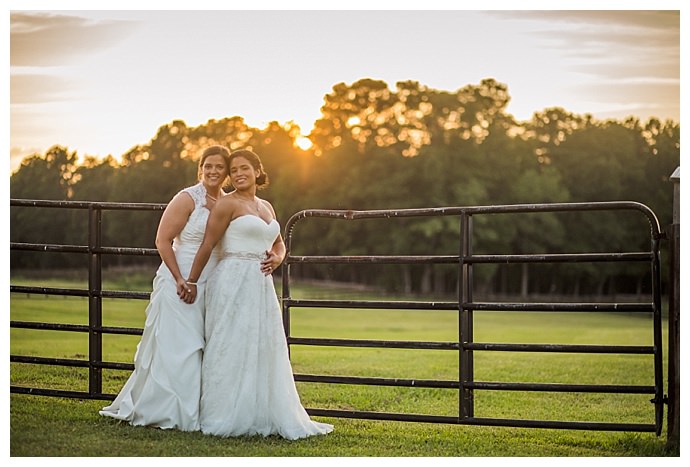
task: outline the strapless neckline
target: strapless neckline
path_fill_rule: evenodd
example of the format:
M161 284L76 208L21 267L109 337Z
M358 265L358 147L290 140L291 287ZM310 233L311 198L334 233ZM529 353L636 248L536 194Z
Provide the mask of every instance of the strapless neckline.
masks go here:
M267 226L269 226L273 223L278 221L274 217L270 222L266 222L264 219L257 215L253 214L249 213L251 214L244 214L237 217L231 222L233 222L237 221L243 218L255 218L263 223Z

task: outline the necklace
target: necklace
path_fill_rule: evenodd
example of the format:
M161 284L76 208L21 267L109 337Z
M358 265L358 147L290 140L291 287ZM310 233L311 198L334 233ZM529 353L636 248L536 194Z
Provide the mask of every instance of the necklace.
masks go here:
M217 198L214 197L207 193L206 192L206 196L211 200L215 202L217 201Z
M248 200L240 196L235 195L237 198L250 206L254 210L258 213L260 212L260 204L259 200L255 198L252 200Z

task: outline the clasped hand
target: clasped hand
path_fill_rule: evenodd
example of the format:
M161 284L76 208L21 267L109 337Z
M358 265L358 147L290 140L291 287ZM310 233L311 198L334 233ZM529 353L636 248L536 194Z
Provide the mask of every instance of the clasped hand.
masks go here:
M192 284L188 284L184 279L178 279L176 282L177 289L177 293L181 300L186 303L191 305L195 301L197 293L197 286Z
M193 284L190 284L183 279L179 279L176 281L177 293L182 301L188 304L194 303L197 295L197 285ZM273 251L266 251L266 258L261 261L260 268L262 273L267 276L270 275L281 262L280 258Z

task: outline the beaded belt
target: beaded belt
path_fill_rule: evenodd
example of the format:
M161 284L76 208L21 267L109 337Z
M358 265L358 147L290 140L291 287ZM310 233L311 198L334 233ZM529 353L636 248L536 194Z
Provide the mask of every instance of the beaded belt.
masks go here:
M223 252L221 258L223 259L228 258L232 258L236 259L261 261L266 258L265 253L241 252Z

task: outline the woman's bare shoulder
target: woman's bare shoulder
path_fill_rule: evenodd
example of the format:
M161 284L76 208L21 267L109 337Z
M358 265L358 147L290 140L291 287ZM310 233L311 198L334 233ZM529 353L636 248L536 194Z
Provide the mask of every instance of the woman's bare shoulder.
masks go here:
M261 204L269 209L275 218L275 213L274 209L272 205L269 201L262 198L258 198L257 196L257 198Z
M190 210L190 211L194 209L194 201L191 195L185 191L180 191L175 194L168 204L167 208L175 209Z
M234 206L239 203L239 201L236 196L232 195L232 193L228 193L218 198L217 202L217 206L222 206L229 207Z

